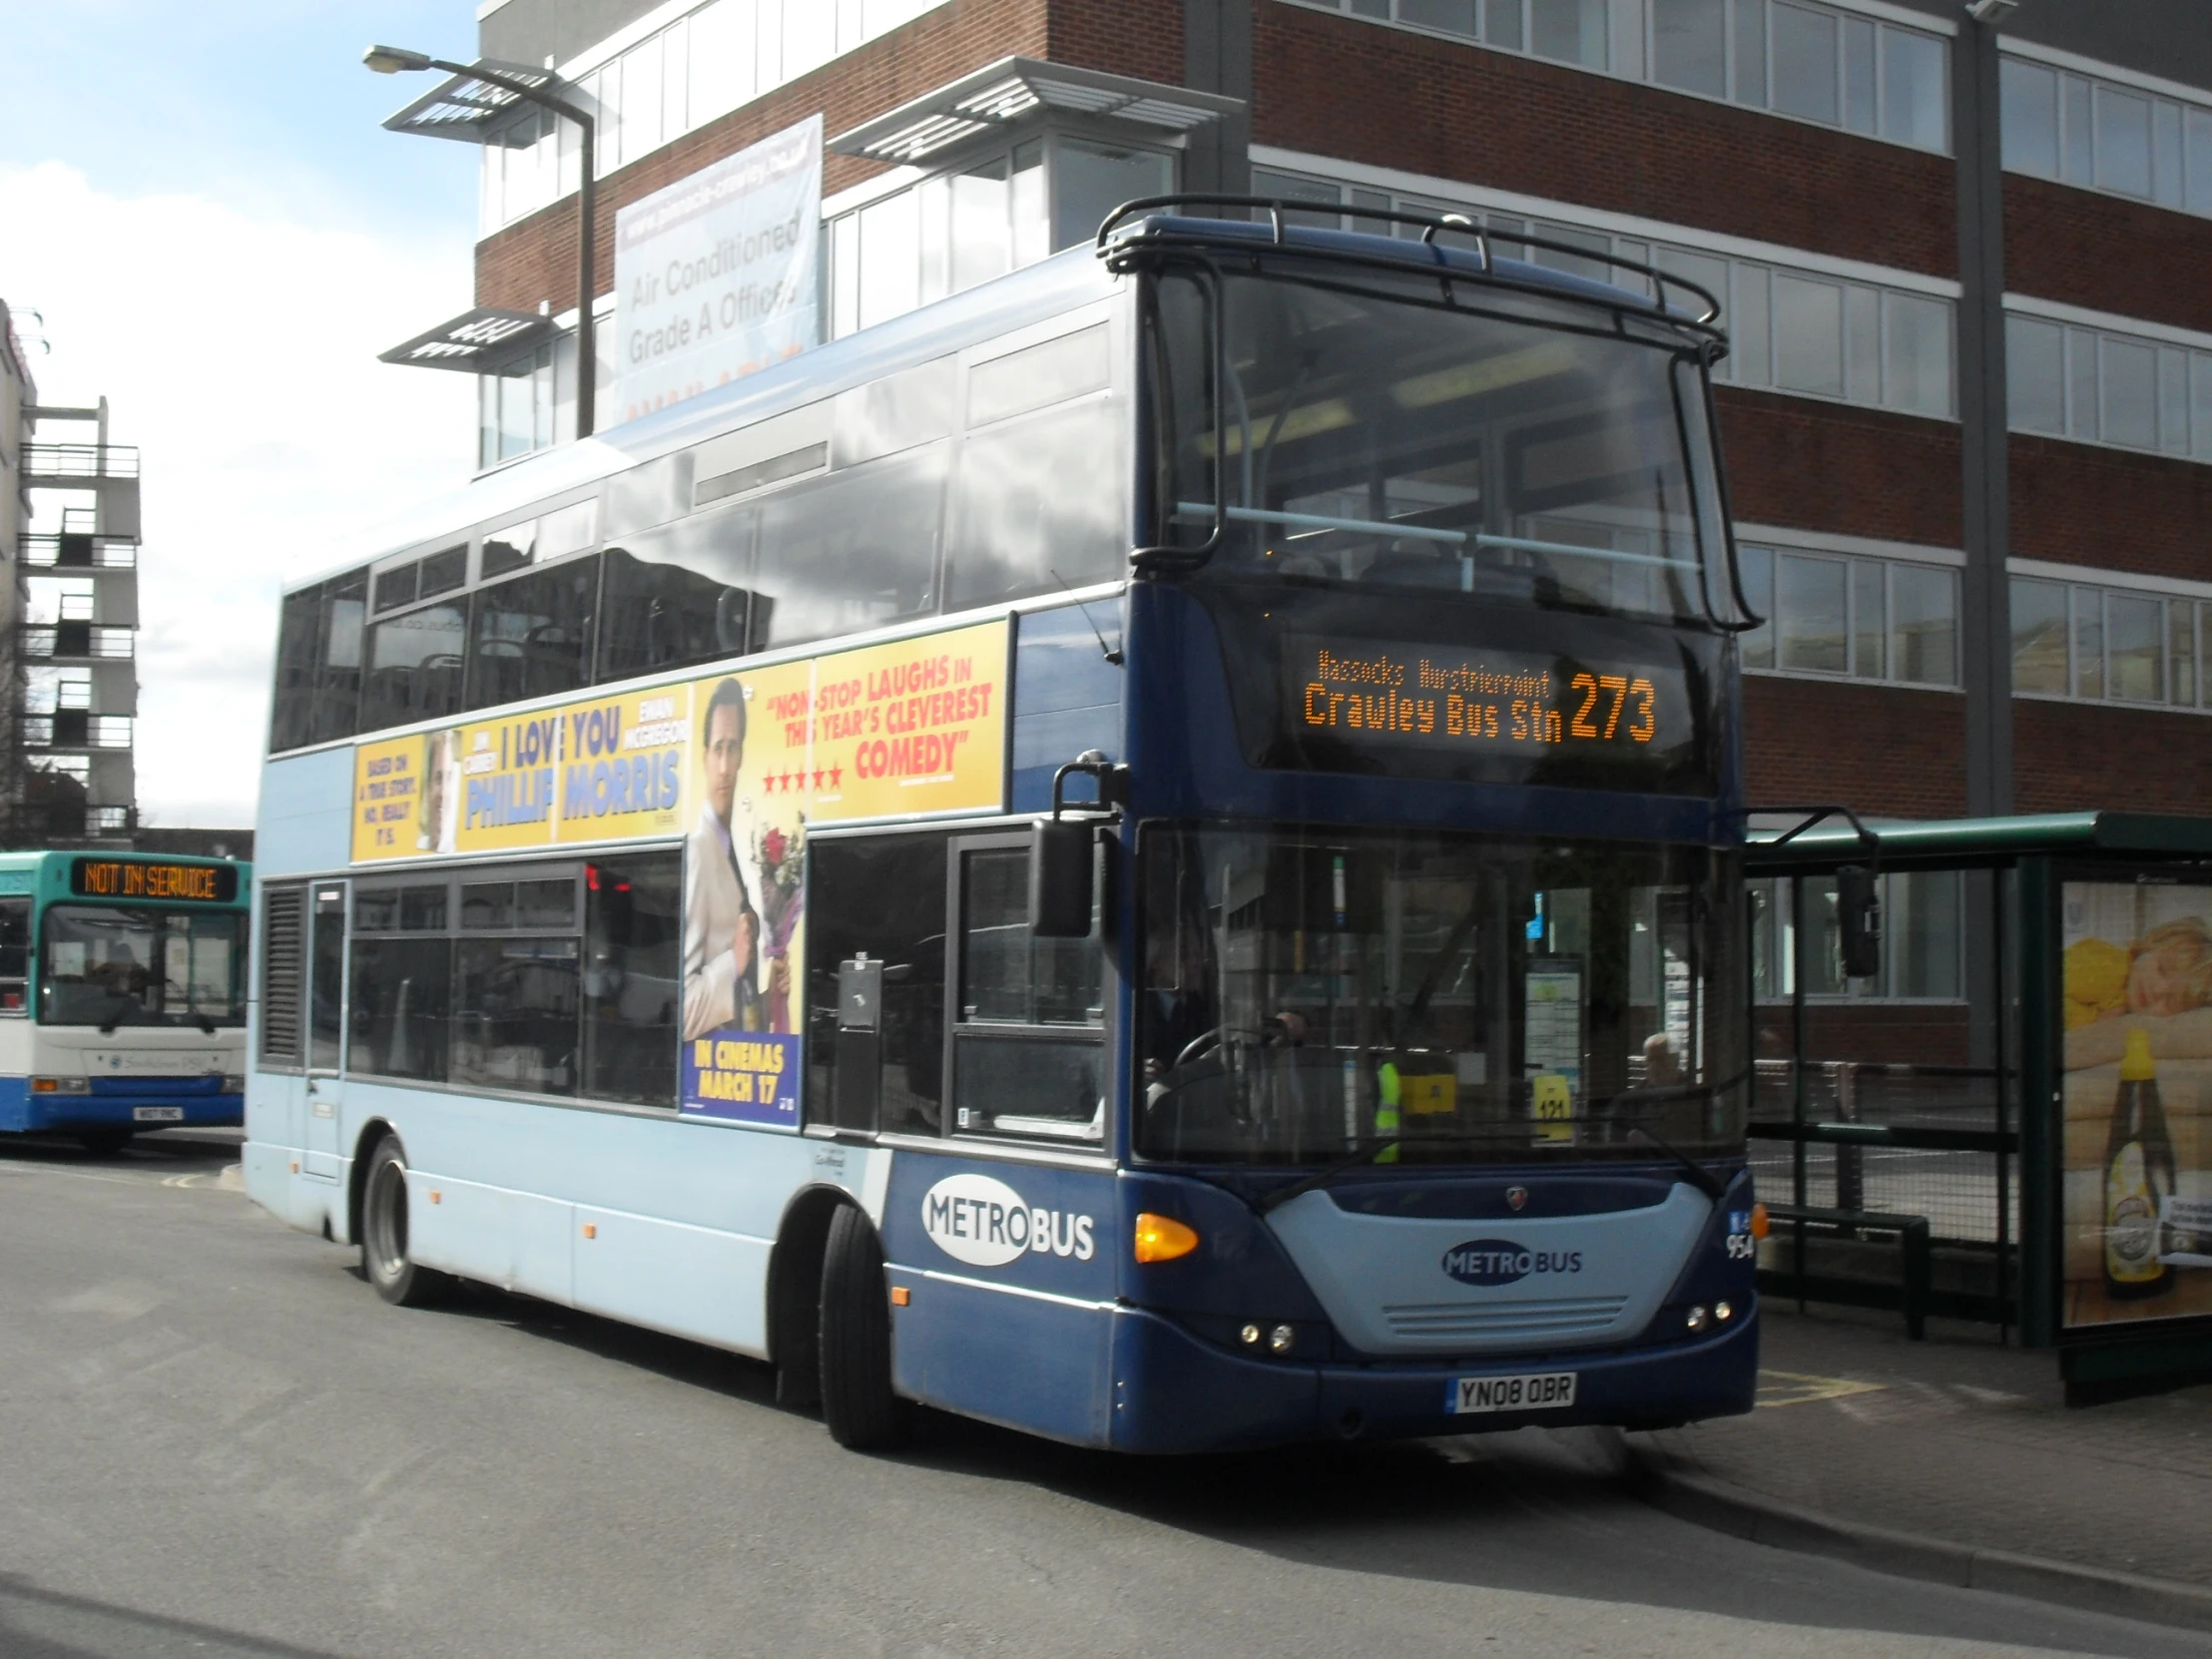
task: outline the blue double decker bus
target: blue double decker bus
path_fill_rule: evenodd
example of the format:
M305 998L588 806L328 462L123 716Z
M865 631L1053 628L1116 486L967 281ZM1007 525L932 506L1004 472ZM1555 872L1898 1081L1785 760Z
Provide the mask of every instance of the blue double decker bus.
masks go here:
M72 1136L97 1153L119 1152L139 1131L182 1126L237 1126L243 1122L250 863L91 849L0 853L0 1133Z
M1456 222L1400 215L1395 237L1300 229L1265 202L1245 222L1184 197L1131 204L1082 248L578 444L485 476L338 570L285 594L255 883L262 952L247 1103L249 1192L292 1224L358 1246L374 1288L403 1305L479 1280L756 1356L847 1445L892 1443L918 1402L1086 1445L1158 1452L1554 1423L1673 1424L1751 1406L1756 1356L1735 631L1744 626L1709 402L1717 306L1687 282L1626 263L1581 275L1538 244L1497 248Z

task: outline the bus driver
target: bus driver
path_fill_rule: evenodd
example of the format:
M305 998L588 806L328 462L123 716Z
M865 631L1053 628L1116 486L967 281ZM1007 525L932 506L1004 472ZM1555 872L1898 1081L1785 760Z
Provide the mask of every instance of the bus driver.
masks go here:
M735 679L724 679L708 699L702 726L707 792L697 825L689 838L683 921L683 1037L687 1041L719 1029L764 1030L766 1023L756 969L760 922L738 863L733 817L746 736L746 709L743 689Z

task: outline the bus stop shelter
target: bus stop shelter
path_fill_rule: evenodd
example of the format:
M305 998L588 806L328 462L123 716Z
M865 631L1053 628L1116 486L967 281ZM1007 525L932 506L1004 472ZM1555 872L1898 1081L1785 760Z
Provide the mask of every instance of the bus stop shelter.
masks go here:
M2085 812L1863 828L1839 814L1795 830L1755 830L1747 846L1747 878L1770 878L1792 921L1785 997L1754 1000L1754 1031L1765 1039L1756 1062L1750 1148L1762 1196L1777 1219L1761 1260L1768 1294L1901 1307L1916 1334L1928 1313L1988 1321L2027 1346L2056 1348L2067 1384L2085 1394L2142 1379L2212 1372L2212 819ZM1833 941L1838 872L1854 867L1888 875L1925 871L1979 872L1986 926L1966 929L1967 949L1982 956L1959 1055L1949 1062L1902 1062L1816 1048L1880 1048L1831 1026L1825 1042L1810 1039L1809 959Z

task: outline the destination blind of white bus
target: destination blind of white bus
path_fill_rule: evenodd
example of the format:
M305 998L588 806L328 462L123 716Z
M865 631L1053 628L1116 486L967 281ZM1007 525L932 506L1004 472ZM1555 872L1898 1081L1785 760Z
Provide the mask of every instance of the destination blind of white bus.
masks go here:
M235 874L221 867L78 858L72 868L72 890L83 896L179 899L222 903L235 896Z
M1346 647L1310 639L1289 641L1296 667L1292 680L1296 719L1305 730L1443 744L1470 743L1491 746L1649 745L1658 731L1658 692L1652 677L1630 665L1613 674L1602 664L1563 673L1555 658L1529 653L1487 653L1432 656L1360 642Z

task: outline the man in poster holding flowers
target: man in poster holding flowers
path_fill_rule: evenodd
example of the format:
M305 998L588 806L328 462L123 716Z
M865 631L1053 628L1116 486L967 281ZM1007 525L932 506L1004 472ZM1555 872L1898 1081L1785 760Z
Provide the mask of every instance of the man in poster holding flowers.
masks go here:
M789 963L781 951L773 955L767 996L760 987L763 927L740 866L735 825L737 786L743 769L747 719L745 693L737 679L724 679L708 698L701 726L707 792L689 842L684 917L683 1036L687 1041L721 1029L757 1032L789 1029Z

